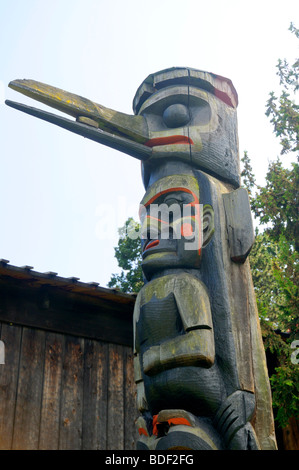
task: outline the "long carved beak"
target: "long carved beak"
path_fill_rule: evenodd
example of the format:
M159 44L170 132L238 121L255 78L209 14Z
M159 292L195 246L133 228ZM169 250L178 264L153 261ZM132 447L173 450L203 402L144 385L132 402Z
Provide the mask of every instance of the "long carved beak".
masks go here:
M55 87L31 80L14 80L7 86L27 96L52 107L73 117L76 120L71 120L51 113L8 100L4 102L9 106L59 126L77 134L105 145L125 153L138 159L144 161L150 157L152 149L144 144L149 140L147 124L143 116L128 115L105 107L80 96L65 91Z

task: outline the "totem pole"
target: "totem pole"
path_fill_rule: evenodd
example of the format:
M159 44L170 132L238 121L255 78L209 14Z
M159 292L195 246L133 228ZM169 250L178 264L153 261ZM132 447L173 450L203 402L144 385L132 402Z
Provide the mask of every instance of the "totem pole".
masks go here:
M240 187L240 178L236 111L238 98L231 81L221 76L188 68L171 68L149 75L138 89L133 102L134 115L128 115L109 109L83 98L47 85L29 80L16 80L10 83L11 88L75 117L75 121L10 101L8 105L125 153L141 160L143 180L146 192L140 206L144 286L137 296L134 313L134 366L139 416L137 423L140 437L136 449L163 450L169 449L214 450L237 449L276 449L269 382L248 258L254 239L248 195L245 189Z

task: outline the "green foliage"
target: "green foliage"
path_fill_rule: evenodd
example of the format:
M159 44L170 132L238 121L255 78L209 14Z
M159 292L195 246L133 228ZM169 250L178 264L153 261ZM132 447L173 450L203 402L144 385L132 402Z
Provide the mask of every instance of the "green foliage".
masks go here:
M281 427L285 427L291 416L299 417L298 397L299 377L299 366L291 362L290 357L291 351L290 346L293 340L298 337L299 329L298 300L299 289L298 236L298 217L296 213L297 195L292 175L292 171L284 169L279 161L270 164L265 187L256 187L256 195L251 194L251 206L255 217L259 219L260 225L268 224L267 228L259 234L257 230L255 243L250 254L250 260L253 282L255 290L265 349L275 354L279 361L279 365L270 379L273 397L273 405L277 410L276 420ZM287 333L287 339L282 339L280 332ZM250 165L247 164L247 172ZM245 159L249 160L248 154Z
M299 61L298 59L290 66L286 60L279 59L277 66L278 71L277 73L280 79L280 85L283 87L282 92L278 99L272 91L266 105L266 115L271 118L270 120L273 125L276 136L280 138L280 142L282 146L282 154L290 152L295 152L299 150L299 107L292 98L290 93L295 94L299 87ZM291 23L289 30L299 39L299 30Z
M281 427L286 427L290 418L292 417L299 418L299 369L298 364L291 367L286 364L280 367L276 368L276 373L272 375L270 379L273 393L273 406L277 408L277 416L276 418Z
M117 289L123 292L132 293L137 293L143 285L143 281L141 265L141 245L139 236L130 236L131 231L137 233L141 226L130 217L125 223L125 225L119 229L119 238L118 245L115 249L115 256L119 266L122 270L120 274L112 274L111 278L108 284L108 287Z
M255 243L250 254L250 260L253 282L257 299L257 303L265 340L266 344L270 335L276 330L288 333L289 339L290 343L297 337L299 330L298 305L298 296L299 292L298 283L298 259L297 252L291 251L289 244L282 235L276 243L266 231L257 235ZM278 349L280 349L278 343L275 343Z
M280 158L270 162L263 187L256 185L248 153L245 151L242 161L243 165L242 178L243 184L249 191L252 211L259 224L264 229L261 233L257 230L255 243L250 254L250 262L265 348L275 355L280 363L270 378L273 397L273 405L277 411L276 419L281 427L286 427L290 416L299 417L299 364L293 364L290 358L292 341L298 337L299 329L298 299L299 289L299 268L298 249L299 245L298 204L299 171L298 154L296 156L297 162L292 162L286 168ZM279 60L277 65L282 91L279 99L271 91L265 112L273 126L275 134L281 141L281 157L286 158L286 154L291 155L298 151L299 111L298 105L291 98L290 92L294 95L298 89L298 58L291 67L286 60ZM299 39L299 30L291 24L290 30Z
M255 179L251 165L250 159L247 151L244 151L244 155L241 159L242 165L243 163L243 168L241 172L241 176L243 184L247 189L249 196L251 196L253 190L256 184Z
M252 198L252 208L254 215L258 218L261 225L269 224L266 230L276 242L282 236L298 251L299 234L298 211L299 168L298 163L292 163L291 169L284 168L279 158L276 161L270 163L266 177L266 185L263 187L257 187L257 191L254 198Z
M258 308L261 320L265 321L275 329L281 328L285 332L284 318L281 311L281 306L285 304L285 297L279 283L274 275L274 266L277 265L277 259L279 255L279 247L271 240L271 236L264 232L256 235L256 239L250 254L250 260L253 282L255 290ZM282 328L281 322L284 324Z

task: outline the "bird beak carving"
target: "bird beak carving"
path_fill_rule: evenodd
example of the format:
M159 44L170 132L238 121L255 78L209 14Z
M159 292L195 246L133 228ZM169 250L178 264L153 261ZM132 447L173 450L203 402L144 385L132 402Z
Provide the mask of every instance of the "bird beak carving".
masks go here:
M47 105L76 119L70 119L16 102L8 100L4 102L9 106L26 113L52 123L77 134L102 144L120 151L140 160L145 161L151 156L152 149L145 145L149 138L147 123L144 117L139 115L130 115L107 108L90 100L77 95L43 83L32 80L14 80L7 85L16 91Z

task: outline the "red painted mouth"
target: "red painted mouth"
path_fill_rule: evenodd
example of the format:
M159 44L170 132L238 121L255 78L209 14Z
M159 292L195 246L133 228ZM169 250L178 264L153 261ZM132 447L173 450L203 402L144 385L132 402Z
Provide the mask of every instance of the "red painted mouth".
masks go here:
M170 136L153 138L147 141L144 145L151 147L167 145L174 144L189 144L194 145L194 143L191 138L181 135L173 135L175 136Z
M158 239L151 242L146 243L146 245L144 247L143 252L150 248L154 247L158 245L159 245L159 240Z

